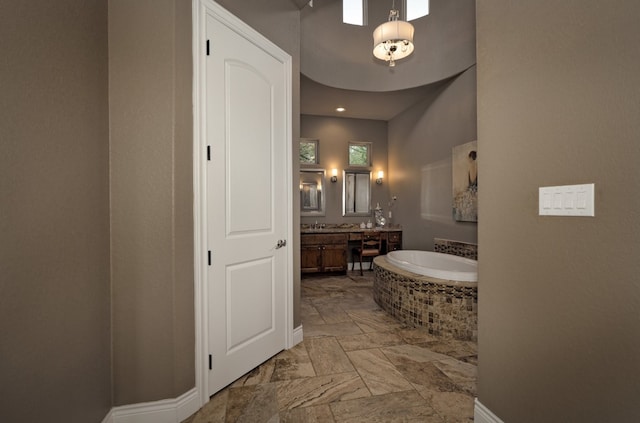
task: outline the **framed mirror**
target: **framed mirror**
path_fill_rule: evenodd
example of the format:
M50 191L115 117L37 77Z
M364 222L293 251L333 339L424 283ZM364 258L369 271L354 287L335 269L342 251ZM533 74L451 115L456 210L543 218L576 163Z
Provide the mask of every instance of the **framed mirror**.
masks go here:
M363 170L345 170L343 176L343 216L371 216L371 172Z
M325 197L323 194L323 189L325 185L325 171L321 169L304 169L300 171L300 216L325 216Z

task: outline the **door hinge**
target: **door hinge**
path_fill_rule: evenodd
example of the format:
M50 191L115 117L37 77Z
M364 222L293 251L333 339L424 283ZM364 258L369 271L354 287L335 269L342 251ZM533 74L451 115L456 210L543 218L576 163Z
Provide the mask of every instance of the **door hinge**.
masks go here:
M208 265L211 266L211 261L212 263L211 256L211 250L208 250Z
M209 370L212 370L212 356L210 353L208 358L209 360L208 366L209 364Z
M206 43L206 55L209 56L210 54L210 40L207 40Z
M210 161L211 159L211 151L210 146L207 146L207 160Z

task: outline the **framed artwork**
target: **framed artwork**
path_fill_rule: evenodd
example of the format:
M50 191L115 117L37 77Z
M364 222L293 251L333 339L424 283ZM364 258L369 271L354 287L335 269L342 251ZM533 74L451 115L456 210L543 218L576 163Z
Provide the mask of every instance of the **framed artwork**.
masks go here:
M460 221L477 222L478 218L477 196L478 188L477 161L477 141L473 141L468 143L454 147L452 152L453 208L453 217L455 221Z

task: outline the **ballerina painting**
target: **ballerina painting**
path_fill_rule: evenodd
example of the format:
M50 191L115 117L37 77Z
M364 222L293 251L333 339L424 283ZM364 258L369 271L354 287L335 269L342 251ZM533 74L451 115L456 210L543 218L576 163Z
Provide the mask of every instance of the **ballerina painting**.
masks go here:
M477 141L473 141L453 148L452 158L453 182L453 218L457 221L462 221L477 222L477 214L478 216L477 203L478 177L477 172Z

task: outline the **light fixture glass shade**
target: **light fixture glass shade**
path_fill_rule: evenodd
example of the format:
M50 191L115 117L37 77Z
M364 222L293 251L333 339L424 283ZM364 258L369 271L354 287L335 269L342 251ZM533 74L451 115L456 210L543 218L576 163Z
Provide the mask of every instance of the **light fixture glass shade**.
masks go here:
M407 22L398 20L391 20L378 26L373 33L374 46L373 51L373 55L378 59L393 62L396 60L404 58L410 55L414 49L413 39L414 31L413 25Z

